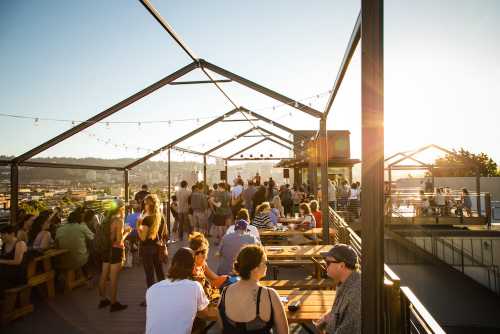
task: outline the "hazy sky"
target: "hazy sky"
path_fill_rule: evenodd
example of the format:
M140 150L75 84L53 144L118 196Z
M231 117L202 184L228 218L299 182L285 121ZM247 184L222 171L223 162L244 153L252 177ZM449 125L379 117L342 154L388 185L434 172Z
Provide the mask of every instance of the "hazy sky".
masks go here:
M189 59L138 1L54 1L19 1L0 1L0 113L46 118L84 120L189 63ZM475 152L484 151L500 163L498 94L500 90L500 25L500 1L431 1L387 0L385 4L385 146L387 155L433 143L449 148L465 147ZM322 112L326 101L326 93L333 84L360 7L360 1L177 1L155 0L151 1L198 56L295 99L303 100ZM191 130L232 107L211 84L192 86L168 86L110 117L108 121L132 121L198 119L192 121L155 124L104 124L96 125L45 152L41 156L139 157ZM328 125L329 129L347 129L351 131L352 156L360 159L360 60L359 46L330 115ZM16 156L71 127L72 123L13 119L0 116L1 153ZM231 82L223 86L237 103L295 129L318 128L317 120ZM189 140L181 146L203 151L250 127L241 123L229 122ZM288 151L266 143L248 153L286 155ZM225 157L257 139L245 138L242 142L214 153ZM201 71L197 70L180 80L203 79Z

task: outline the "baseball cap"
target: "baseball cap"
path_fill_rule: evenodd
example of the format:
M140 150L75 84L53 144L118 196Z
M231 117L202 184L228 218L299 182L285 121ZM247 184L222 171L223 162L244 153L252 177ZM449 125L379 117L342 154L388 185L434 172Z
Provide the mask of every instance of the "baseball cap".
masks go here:
M248 226L248 222L246 220L242 219L241 219L235 222L235 230L247 230Z
M358 258L357 254L354 249L350 245L342 244L337 244L332 247L330 251L319 253L324 257L332 257L339 261L343 262L352 267L358 263Z

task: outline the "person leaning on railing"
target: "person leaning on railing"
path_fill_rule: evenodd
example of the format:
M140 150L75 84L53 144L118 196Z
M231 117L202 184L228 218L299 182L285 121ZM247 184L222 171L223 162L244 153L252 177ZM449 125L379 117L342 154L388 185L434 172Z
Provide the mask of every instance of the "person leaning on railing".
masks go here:
M314 323L319 330L323 333L334 334L343 334L347 333L352 334L361 333L361 273L358 268L359 264L358 257L355 251L351 246L344 244L337 244L328 252L320 254L325 258L327 275L339 284L336 289L336 297L333 305L331 311L323 315L318 321Z

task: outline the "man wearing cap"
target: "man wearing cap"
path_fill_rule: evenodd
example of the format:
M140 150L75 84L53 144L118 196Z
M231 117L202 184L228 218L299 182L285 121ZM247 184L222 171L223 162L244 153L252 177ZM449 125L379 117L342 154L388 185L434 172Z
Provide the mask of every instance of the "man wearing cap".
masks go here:
M336 297L331 311L322 316L315 324L321 330L329 334L361 333L361 273L358 268L359 267L357 254L351 246L344 244L335 244L330 251L322 254L325 259L327 267L327 275L338 283L336 290Z
M245 209L241 209L237 216L237 220L234 225L234 232L224 235L219 248L219 254L221 257L217 271L217 275L227 275L232 273L234 261L241 248L245 245L254 244L260 244L260 242L254 235L250 234L248 221L240 218L243 210L248 218L248 211Z

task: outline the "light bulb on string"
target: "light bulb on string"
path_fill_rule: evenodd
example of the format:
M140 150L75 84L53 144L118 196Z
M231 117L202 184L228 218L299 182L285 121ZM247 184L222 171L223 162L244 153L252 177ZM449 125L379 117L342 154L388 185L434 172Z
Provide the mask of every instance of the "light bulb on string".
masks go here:
M141 127L141 122L138 122L138 127Z
M299 105L297 101L294 102L294 107L297 108L299 107Z
M172 121L170 120L168 120L168 126L171 126Z
M39 118L35 118L34 121L34 125L37 126L39 125Z
M110 123L108 122L106 122L106 129L109 130L110 128Z

